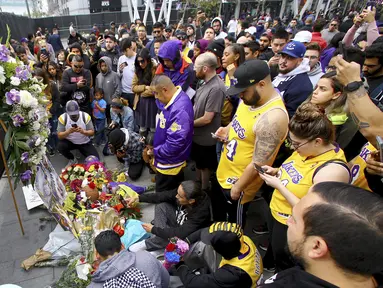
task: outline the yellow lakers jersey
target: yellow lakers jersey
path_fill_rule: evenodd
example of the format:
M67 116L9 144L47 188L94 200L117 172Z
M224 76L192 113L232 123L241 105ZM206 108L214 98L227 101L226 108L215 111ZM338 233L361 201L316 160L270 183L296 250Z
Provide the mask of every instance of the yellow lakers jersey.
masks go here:
M287 114L282 98L278 96L278 97L272 99L260 107L254 108L246 105L241 101L231 123L228 138L228 142L223 145L221 157L217 171L217 179L222 188L226 189L230 189L232 185L243 173L245 169L252 161L256 136L254 132L254 127L263 114L274 109L281 109ZM242 200L242 204L251 201L254 197L255 192L261 187L263 181L260 177L256 177L253 181L244 191L244 195Z
M251 239L243 234L244 240L243 246L244 245L247 247L246 252L237 257L227 260L223 258L219 265L221 267L226 264L237 267L243 270L251 277L252 281L252 288L257 287L258 282L260 278L263 273L263 265L262 258L259 252Z
M296 151L282 164L278 173L282 183L290 192L300 199L306 195L309 189L313 184L314 172L323 164L331 160L340 160L346 163L346 159L343 150L338 147L316 157L310 158L308 159L299 155ZM286 225L286 222L292 212L292 207L281 193L275 188L270 205L271 212L274 218L281 223Z
M361 188L371 191L368 185L367 181L365 177L364 170L366 167L366 161L367 157L371 152L376 151L376 148L369 142L365 144L361 150L360 154L353 159L349 162L350 171L351 171L352 180L351 184L352 184Z

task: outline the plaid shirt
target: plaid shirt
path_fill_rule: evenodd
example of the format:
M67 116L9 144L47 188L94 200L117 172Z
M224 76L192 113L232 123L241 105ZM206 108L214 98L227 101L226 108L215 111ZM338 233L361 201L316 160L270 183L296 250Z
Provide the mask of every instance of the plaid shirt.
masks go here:
M138 133L129 131L129 140L127 146L124 146L126 153L123 159L128 162L131 163L137 163L141 161L142 161L142 153L145 145L144 143L140 141L141 137Z
M119 275L119 276L108 280L103 284L103 288L154 288L156 287L143 272L133 267L132 267L123 274Z

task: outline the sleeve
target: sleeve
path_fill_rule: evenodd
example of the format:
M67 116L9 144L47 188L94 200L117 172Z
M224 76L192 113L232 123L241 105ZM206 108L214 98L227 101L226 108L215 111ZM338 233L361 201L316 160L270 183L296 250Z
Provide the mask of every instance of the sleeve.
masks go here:
M118 115L114 112L112 108L110 108L110 112L112 121L115 123L120 124L120 121Z
M123 120L123 128L125 128L129 130L130 131L134 131L134 119L133 110L130 109L132 108L127 107L125 108L128 108L128 113L125 113Z
M354 24L347 32L344 37L342 41L343 45L344 43L346 47L351 46L354 38L354 36L358 28Z
M50 113L53 115L55 115L58 111L60 107L60 93L56 84L52 82L51 84L52 102L52 106L50 110Z
M187 69L188 74L186 78L184 83L181 86L181 87L183 91L187 91L189 87L190 87L193 82L195 77L195 73L193 68L193 64L191 63L190 63Z
M103 101L99 101L101 102L99 103L101 108L106 109L107 105L107 104L105 100L101 100Z
M114 71L115 79L115 91L112 96L112 99L120 97L121 93L121 80L117 73L115 72Z
M377 26L376 21L372 21L374 22L369 23L367 30L367 46L371 46L374 41L380 36L378 30Z
M120 56L118 61L117 68L117 73L120 78L122 77L123 73L120 73L120 69L119 68L122 63L122 56Z
M164 202L173 203L175 203L175 198L177 194L177 189L172 189L174 190L170 190L164 191L160 193L146 193L139 195L139 202L150 203L156 204Z
M95 101L97 100L93 100L91 104L91 108L94 109L95 107Z
M85 70L84 72L86 80L87 81L85 86L78 89L78 90L82 91L87 92L89 91L92 83L92 78L91 74L89 70Z
M60 35L58 39L59 39L59 45L61 49L64 49L62 42Z
M94 53L92 57L93 57L93 61L96 62L101 58L100 54L101 50L101 47L98 47L96 44L96 47Z
M194 122L194 120L190 118L186 111L182 110L183 111L178 111L176 115L172 115L169 119L172 124L166 132L166 142L161 145L156 146L154 149L154 155L161 158L172 158L178 156L185 148L187 144L187 139L190 132L190 128L194 126L189 124Z
M182 282L186 288L197 288L204 287L215 288L219 288L223 287L222 284L227 288L242 287L251 287L252 281L249 275L243 275L245 272L239 269L229 265L225 265L212 274L201 274L197 275L192 272L189 267L184 264L179 266L176 271L176 275L179 276ZM247 277L246 281L241 276Z
M382 177L368 173L367 169L365 167L364 171L365 177L367 181L369 188L375 193L376 193L382 197L383 195L383 186Z
M94 128L93 124L91 120L91 116L88 113L84 112L82 113L85 113L86 125L86 130L94 130Z
M188 219L181 226L177 227L168 227L162 228L154 226L151 233L164 239L175 237L175 236L181 239L184 239L199 228L199 223L198 225L195 221ZM157 193L159 194L163 193L161 192L162 193Z
M66 131L65 126L64 119L65 119L64 117L65 113L61 115L58 120L58 125L57 132L64 132Z
M69 71L70 69L66 70L65 70L62 77L62 83L61 90L65 92L73 92L77 90L77 85L76 83L72 84L70 82Z
M191 244L195 243L201 240L201 234L203 230L208 230L209 228L208 226L207 228L203 228L196 231L192 233L188 236L187 237L187 242L188 240L189 244Z
M145 89L146 85L140 85L138 84L139 80L136 73L135 75L134 73L134 76L132 82L132 90L134 93L138 93L139 94L145 91Z

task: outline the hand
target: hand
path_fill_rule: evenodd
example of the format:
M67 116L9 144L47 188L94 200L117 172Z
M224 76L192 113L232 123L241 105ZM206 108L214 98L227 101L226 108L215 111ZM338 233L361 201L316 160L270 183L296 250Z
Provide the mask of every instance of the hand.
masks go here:
M85 130L80 127L76 127L78 128L74 128L77 130L74 132L82 133L80 134L85 134Z
M278 169L267 165L263 165L265 166L262 166L262 168L265 172L265 173L269 175L274 176L278 173Z
M119 67L120 72L122 72L125 67L127 67L127 65L124 61L124 63L121 63Z
M72 127L67 130L68 134L70 134L78 131L75 131L78 129L74 127Z
M116 152L116 156L119 158L123 158L125 156L125 152L123 152L119 150L117 151Z
M374 7L373 6L371 11L367 10L369 9L364 9L362 14L364 15L363 18L365 22L370 23L375 21L376 8Z
M109 125L109 129L114 129L116 125L116 124L117 123L113 122Z
M226 71L227 69L227 73L229 77L229 78L233 78L234 73L236 70L236 66L233 64L231 64L227 66Z
M230 195L233 200L238 200L240 197L240 195L242 191L238 189L238 188L234 183L234 186L233 184L230 192Z
M148 223L144 223L143 225L142 223L142 226L146 232L151 233L153 226L153 225Z
M84 87L86 85L86 81L87 80L83 79L78 82L77 83L77 87L80 88Z
M354 62L349 63L343 59L341 55L338 55L336 59L335 64L337 74L336 77L341 84L345 86L350 83L357 81L361 81L360 72L360 65Z
M268 61L268 65L270 66L274 66L279 64L280 55L275 55Z
M101 37L100 36L97 42L97 46L100 47L101 47L104 42L104 39Z
M133 204L138 203L138 199L139 201L138 197L132 197L130 198L125 199L126 202L128 207L132 207L136 206Z
M267 185L276 189L278 189L282 184L281 180L275 176L270 175L266 174L263 174L259 173L259 176L264 180Z
M378 160L379 156L379 152L377 151L375 151L368 155L366 161L367 166L366 168L368 173L375 175L377 175L383 177L383 163Z
M215 133L215 134L218 138L217 139L222 142L227 142L229 129L228 127L220 127Z
M150 86L145 86L145 90L150 90L151 89Z
M46 55L42 54L41 53L40 58L42 62L47 62L48 61L48 57Z
M362 24L364 20L364 15L362 14L357 15L354 19L354 25L358 27Z

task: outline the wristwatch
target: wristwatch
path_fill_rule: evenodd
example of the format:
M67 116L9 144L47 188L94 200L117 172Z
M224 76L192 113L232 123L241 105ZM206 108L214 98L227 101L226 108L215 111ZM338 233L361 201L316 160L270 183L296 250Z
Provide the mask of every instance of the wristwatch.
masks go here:
M344 90L347 92L353 92L357 90L362 86L363 86L363 81L355 81L353 82L352 82L348 84L344 87Z

